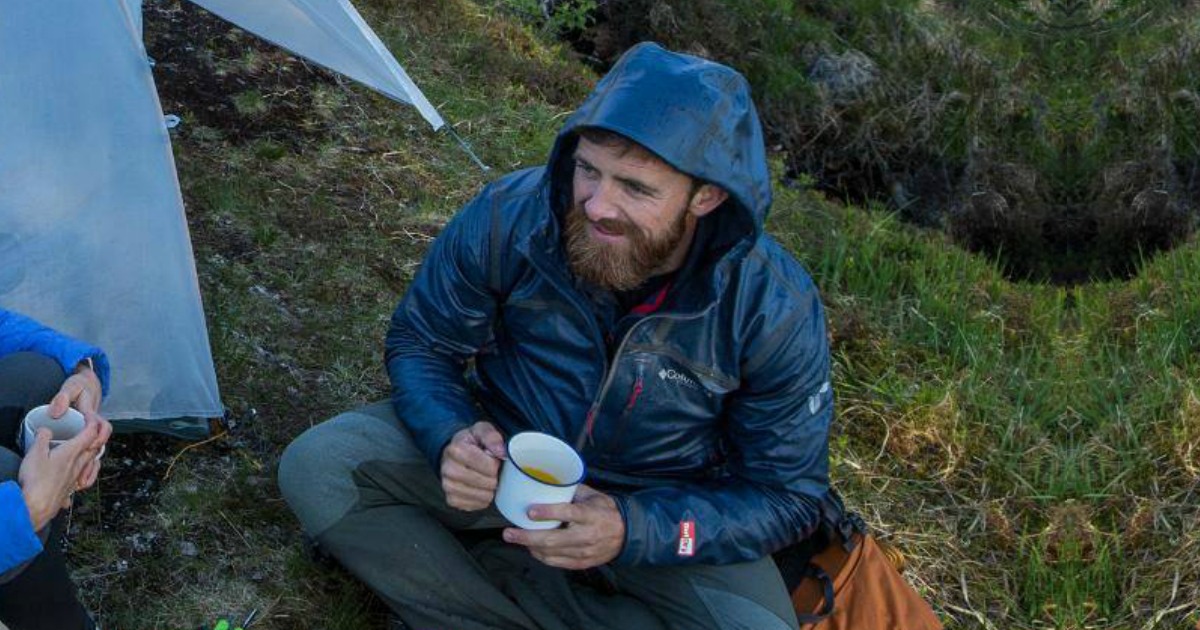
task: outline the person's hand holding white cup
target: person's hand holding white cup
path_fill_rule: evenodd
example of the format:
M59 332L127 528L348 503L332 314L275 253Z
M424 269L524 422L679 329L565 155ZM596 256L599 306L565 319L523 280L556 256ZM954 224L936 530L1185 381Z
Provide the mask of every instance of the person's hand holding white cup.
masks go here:
M101 436L105 427L100 423L93 422L83 424L69 440L59 440L58 448L52 449L53 429L45 426L36 429L31 440L24 444L25 450L18 476L18 481L35 531L41 531L60 510L69 506L74 492L79 489L79 480L88 468L96 464L93 445Z
M78 435L84 430L86 423L84 414L73 408L67 408L61 417L57 418L51 417L51 405L41 405L29 411L26 415L21 426L21 447L24 452L30 452L35 444L38 430L44 428L50 431L51 435L48 448L53 449ZM99 460L106 450L106 445L102 445L94 459Z
M564 442L552 436L536 432L522 432L513 436L507 444L507 457L502 466L495 502L497 510L519 528L541 530L558 528L562 522L555 520L532 520L527 513L532 505L570 503L573 499L577 488L584 478L585 466L577 452Z

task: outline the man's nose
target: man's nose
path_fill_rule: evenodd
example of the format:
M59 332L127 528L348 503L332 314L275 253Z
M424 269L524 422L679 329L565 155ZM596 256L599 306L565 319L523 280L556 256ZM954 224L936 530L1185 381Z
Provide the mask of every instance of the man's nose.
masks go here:
M616 205L613 201L613 187L605 182L599 182L584 203L584 209L589 219L593 222L608 219L618 219L620 214Z

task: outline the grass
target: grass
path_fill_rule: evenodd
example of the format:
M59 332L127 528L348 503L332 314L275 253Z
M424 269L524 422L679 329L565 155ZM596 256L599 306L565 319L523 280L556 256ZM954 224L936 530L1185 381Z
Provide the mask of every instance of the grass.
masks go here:
M611 0L605 4L605 29L584 34L585 43L613 56L632 42L650 38L741 67L753 85L771 142L783 148L790 171L807 173L824 191L852 201L885 200L915 224L946 227L966 246L1001 259L1009 276L1075 283L1134 275L1139 251L1167 250L1192 230L1194 221L1186 209L1197 204L1197 85L1196 4L1171 0L1083 1L847 1L834 3L769 0Z
M73 517L71 557L85 600L107 627L125 630L194 628L257 608L260 630L383 628L385 610L364 588L336 568L306 557L297 525L278 496L273 477L278 454L295 435L337 412L386 395L380 350L389 315L440 228L489 177L542 161L562 120L595 81L593 73L491 4L466 0L362 0L358 7L440 111L496 170L485 176L447 137L432 134L416 113L282 54L175 0L147 2L146 29L166 112L183 112L184 122L173 138L221 389L235 426L207 443L192 447L149 436L124 437L113 446L105 476ZM807 265L824 294L833 345L838 410L832 450L834 482L877 532L906 553L909 579L951 628L1185 628L1196 622L1200 588L1200 500L1200 365L1193 358L1200 340L1200 248L1193 242L1144 263L1135 278L1066 288L1008 281L994 263L955 247L945 235L910 227L884 208L846 206L808 190L781 186L768 229ZM191 91L187 88L211 80L229 81L230 90ZM184 48L165 45L183 40L195 45L195 57L173 57ZM862 11L887 11L886 3L860 2Z
M1197 488L1198 439L1190 327L1200 315L1191 296L1167 288L1185 283L1200 254L1192 245L1149 263L1135 281L1066 288L1008 282L988 263L947 245L945 239L898 224L892 214L825 203L790 192L781 197L771 231L794 250L813 272L826 297L835 350L841 430L834 453L838 482L876 528L909 551L917 574L935 578L919 584L948 618L966 627L1136 628L1179 626L1196 613L1195 570L1179 551L1194 551L1197 540L1188 523L1198 515L1187 503Z

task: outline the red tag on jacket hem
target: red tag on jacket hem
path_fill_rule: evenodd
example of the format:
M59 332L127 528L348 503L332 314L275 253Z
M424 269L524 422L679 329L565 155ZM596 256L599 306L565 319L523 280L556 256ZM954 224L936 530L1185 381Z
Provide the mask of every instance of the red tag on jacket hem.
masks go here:
M689 557L694 556L696 540L696 535L695 522L690 520L680 522L679 535L679 539L677 551L677 555L685 557Z

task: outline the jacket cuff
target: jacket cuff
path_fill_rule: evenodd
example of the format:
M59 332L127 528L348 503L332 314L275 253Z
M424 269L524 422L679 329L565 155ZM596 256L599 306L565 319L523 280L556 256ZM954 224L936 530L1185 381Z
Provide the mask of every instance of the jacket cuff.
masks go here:
M426 453L427 458L430 462L435 475L440 481L441 460L446 448L450 443L457 432L466 427L454 426L444 432L436 434L433 438L427 442Z
M91 358L93 363L93 369L101 383L102 391L102 396L107 396L110 389L110 376L111 370L109 362L104 352L97 349L97 353L86 358Z
M469 423L463 423L455 419L447 418L445 421L431 425L417 421L410 421L406 416L406 408L392 399L393 410L400 422L405 425L412 436L417 447L425 456L435 474L440 480L440 469L441 459L445 449L457 432L464 428L471 427Z
M108 396L110 385L110 365L106 354L99 348L80 342L75 342L62 350L56 358L68 377L73 374L78 365L91 359L93 370L100 381L102 389L102 396Z
M625 525L623 542L621 552L613 562L619 565L632 566L644 563L645 558L644 547L644 536L637 534L645 531L644 517L640 509L632 498L628 496L613 496Z

